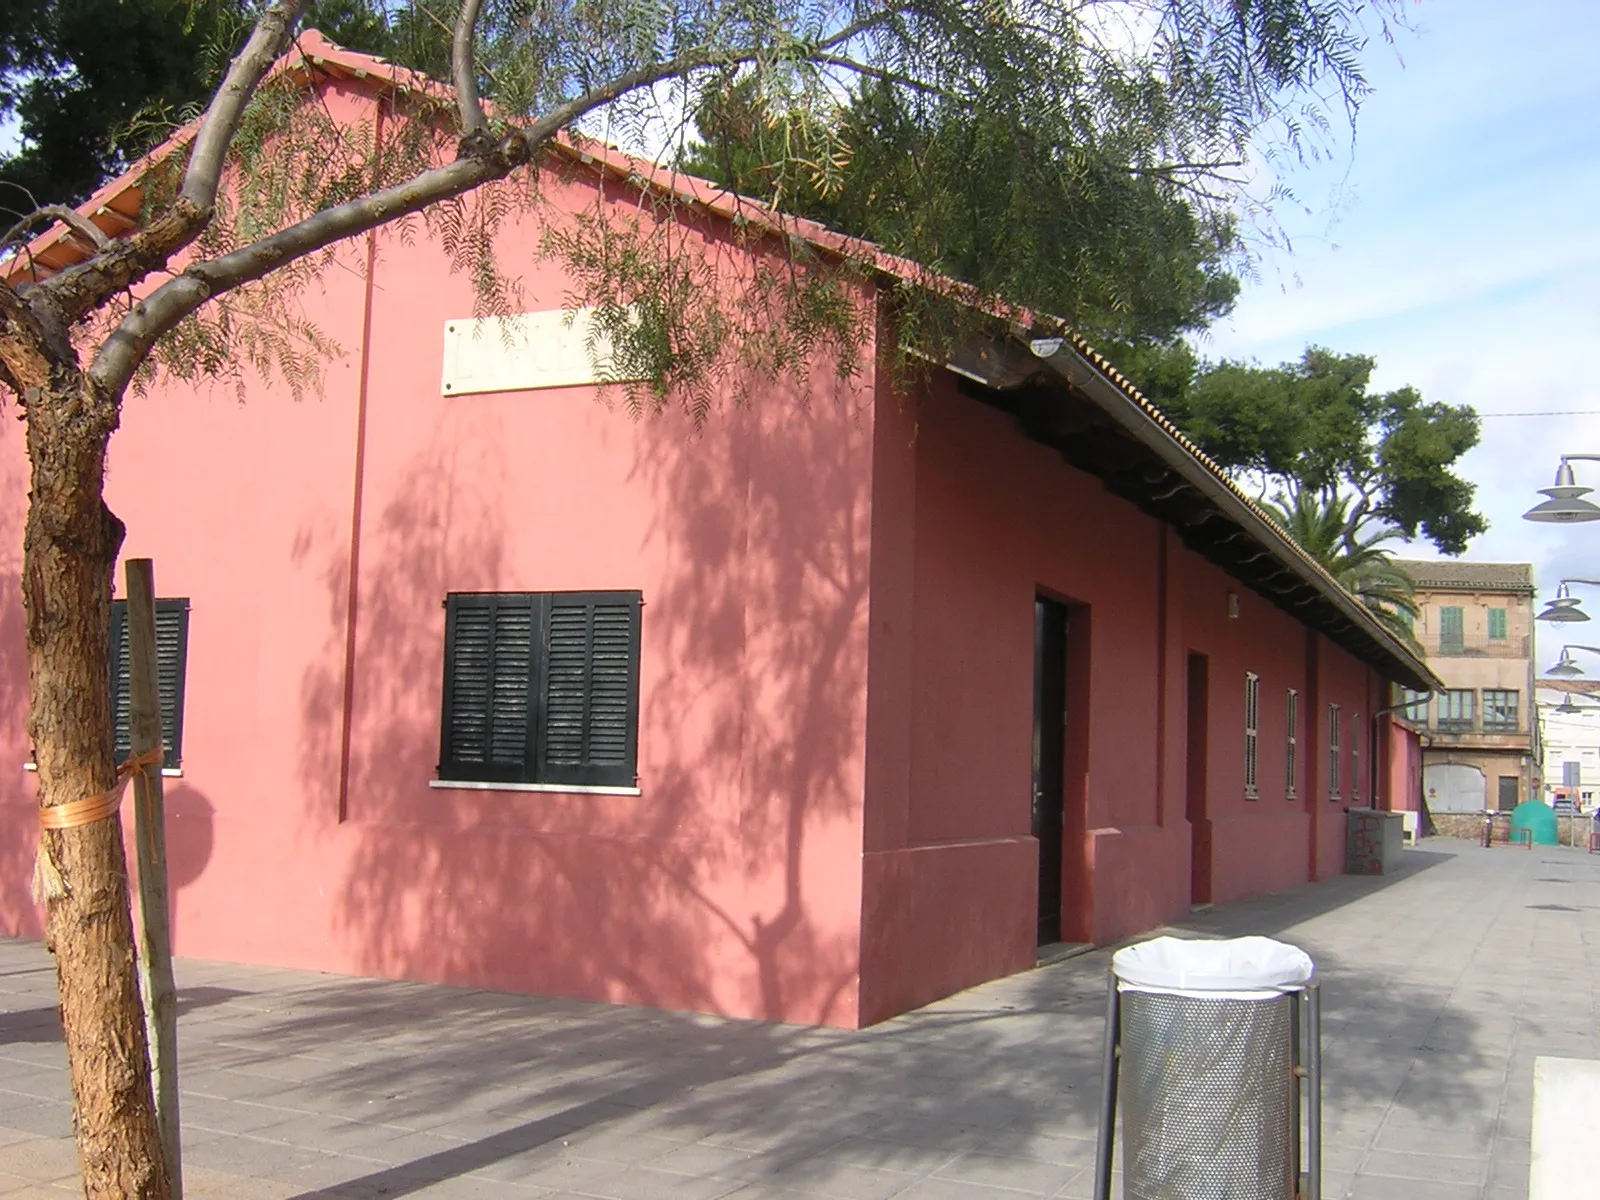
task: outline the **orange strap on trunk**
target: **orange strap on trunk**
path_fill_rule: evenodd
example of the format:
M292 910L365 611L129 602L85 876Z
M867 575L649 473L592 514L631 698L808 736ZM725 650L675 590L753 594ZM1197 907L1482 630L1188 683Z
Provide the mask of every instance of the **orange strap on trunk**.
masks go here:
M158 746L142 754L131 757L119 766L117 773L117 783L109 790L81 800L39 809L40 824L43 829L62 830L86 825L109 818L117 813L126 786L134 776L160 766L165 757L163 748Z

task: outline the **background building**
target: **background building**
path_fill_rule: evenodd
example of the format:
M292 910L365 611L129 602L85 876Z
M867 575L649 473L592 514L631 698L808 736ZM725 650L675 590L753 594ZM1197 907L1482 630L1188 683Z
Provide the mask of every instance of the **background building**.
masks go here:
M1537 792L1540 781L1537 722L1532 712L1535 666L1532 564L1402 560L1396 563L1415 580L1420 614L1415 630L1434 672L1444 682L1445 691L1414 706L1409 714L1424 731L1424 794L1431 811L1436 813L1508 810Z
M1540 679L1536 689L1544 765L1544 799L1553 804L1570 800L1584 812L1592 811L1600 801L1600 680Z

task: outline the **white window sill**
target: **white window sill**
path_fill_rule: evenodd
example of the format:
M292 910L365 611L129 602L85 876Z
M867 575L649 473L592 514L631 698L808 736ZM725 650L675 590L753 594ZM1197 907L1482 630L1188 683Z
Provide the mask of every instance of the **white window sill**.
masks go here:
M161 771L162 777L181 778L184 774L182 767L178 768L163 768ZM37 772L37 765L35 762L28 762L22 765L24 770L30 772Z
M429 788L448 790L495 791L626 796L641 796L643 791L637 787L483 781L433 779L429 781Z

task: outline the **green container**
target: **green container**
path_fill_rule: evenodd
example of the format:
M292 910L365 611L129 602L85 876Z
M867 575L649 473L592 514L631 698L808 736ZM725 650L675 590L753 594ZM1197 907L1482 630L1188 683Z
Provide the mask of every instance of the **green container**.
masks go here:
M1511 827L1514 837L1517 830L1529 830L1534 845L1558 845L1558 824L1556 815L1549 805L1540 800L1529 800L1519 805L1511 814Z

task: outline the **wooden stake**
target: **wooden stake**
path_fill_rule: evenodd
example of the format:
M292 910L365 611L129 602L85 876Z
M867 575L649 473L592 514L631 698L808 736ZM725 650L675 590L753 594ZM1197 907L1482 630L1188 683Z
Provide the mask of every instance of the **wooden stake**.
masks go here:
M175 993L171 954L162 778L159 769L133 776L138 897L139 968L158 1120L173 1200L182 1199ZM131 559L126 562L128 605L125 632L129 650L129 714L132 754L137 755L163 745L157 652L153 566L150 559Z

